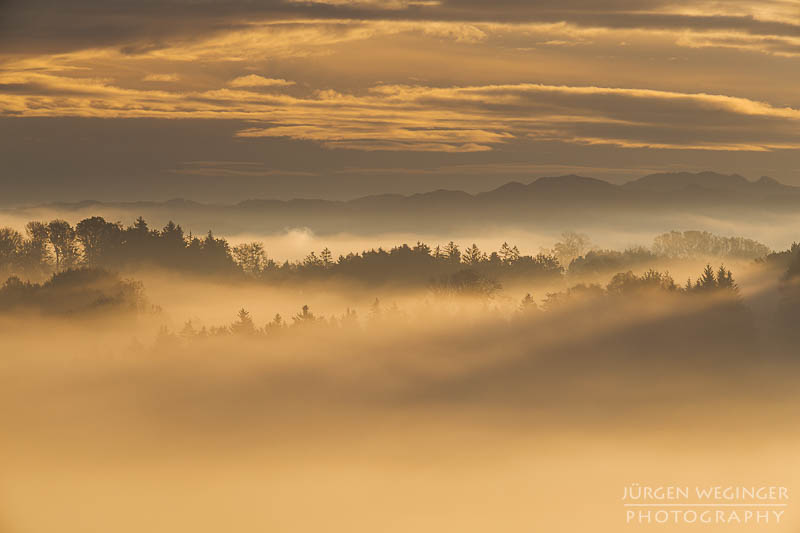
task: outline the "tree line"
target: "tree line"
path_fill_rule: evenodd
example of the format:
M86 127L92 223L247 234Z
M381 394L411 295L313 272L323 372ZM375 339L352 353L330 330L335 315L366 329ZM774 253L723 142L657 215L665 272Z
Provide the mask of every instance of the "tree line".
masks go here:
M98 216L82 219L74 227L67 221L58 219L47 222L31 221L26 226L24 235L11 228L0 228L0 272L24 274L30 278L82 267L94 268L131 269L142 266L156 266L173 269L209 273L232 273L240 270L232 258L230 246L225 239L215 238L211 230L202 238L190 234L186 235L180 226L171 221L160 230L149 228L147 223L141 216L128 228L117 222L109 222Z
M539 303L528 293L520 302L514 317L523 318L538 314L558 311L571 304L584 303L589 300L622 298L651 297L658 294L680 296L720 296L728 303L727 313L729 317L740 315L744 309L738 296L738 288L731 271L722 266L716 269L709 264L693 282L690 278L683 286L679 286L668 273L650 270L639 276L629 271L615 275L606 286L579 284L562 291L550 293ZM386 307L376 298L369 308L363 320L354 309L347 308L343 314L326 316L315 314L308 305L303 305L299 311L287 319L278 314L262 326L258 325L250 312L243 308L239 310L234 321L226 325L196 327L192 321L187 321L179 332L173 334L166 328L162 328L160 335L162 342L232 336L254 337L266 337L310 327L327 328L381 327L385 320L393 324L410 318L395 304Z
M191 273L256 279L273 282L299 281L323 279L347 279L378 283L387 282L429 284L444 292L468 292L490 293L498 289L498 281L517 278L551 281L567 275L605 274L622 271L663 258L682 258L706 255L753 258L767 255L769 248L755 241L738 237L718 237L706 232L691 231L666 233L656 238L652 248L635 247L620 251L596 249L585 235L567 231L552 248L528 255L520 253L517 246L505 242L495 251L483 251L476 244L463 248L452 241L442 246L433 246L420 242L413 245L404 244L387 249L379 248L335 257L328 248L308 254L303 260L278 262L269 258L263 244L256 241L232 246L226 239L215 237L211 231L202 236L185 233L181 226L170 221L162 229L152 229L141 216L129 227L94 216L82 220L74 226L61 218L47 222L32 221L26 225L24 234L10 228L0 228L0 274L9 275L16 274L31 279L43 279L52 273L82 267L130 271L145 267L157 267Z

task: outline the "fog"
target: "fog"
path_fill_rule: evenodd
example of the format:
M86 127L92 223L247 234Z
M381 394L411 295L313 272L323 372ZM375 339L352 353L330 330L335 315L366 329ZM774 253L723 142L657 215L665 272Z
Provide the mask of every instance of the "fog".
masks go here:
M488 531L618 531L626 527L682 531L702 526L627 524L622 489L631 485L792 485L800 473L796 356L776 328L778 277L774 270L743 261L736 273L746 313L726 294L698 297L652 292L624 297L577 297L549 310L520 311L518 287L507 287L491 298L438 295L425 288L414 290L329 283L282 286L205 280L157 271L140 271L149 308L137 313L112 312L64 316L31 312L5 314L0 321L0 422L5 432L0 444L0 526L3 532L165 531ZM245 307L259 329L280 312L287 320L306 303L318 315L341 316L348 307L357 313L352 324L319 322L293 325L276 333L196 336L181 331L188 319L195 329L233 324L238 308ZM800 521L791 505L775 531L796 531ZM547 292L561 287L541 288L532 295L542 309ZM728 530L728 524L702 527L714 531ZM697 276L697 265L684 265Z
M476 229L424 232L391 232L375 234L341 233L316 233L308 227L289 228L275 233L233 233L225 235L233 244L256 241L263 242L270 256L277 261L301 260L312 250L319 250L328 247L336 256L354 251L380 247L387 248L400 244L420 241L434 245L454 241L462 247L477 244L480 249L496 249L503 242L517 245L522 253L534 254L558 241L565 230L578 232L589 236L594 247L606 249L623 249L635 246L649 246L656 235L666 230L699 230L721 235L745 235L777 250L787 248L798 239L796 229L800 224L800 215L768 214L757 217L721 217L690 214L664 217L643 217L638 214L625 215L625 224L610 220L588 223L576 223L554 227L532 225L488 225L482 229Z
M751 205L695 205L689 201L670 208L648 208L634 205L582 207L582 204L560 210L550 206L515 207L490 215L465 213L445 205L440 210L419 207L397 212L389 210L382 214L379 205L364 213L342 212L328 213L328 209L342 209L341 205L318 210L310 199L311 206L283 206L279 212L270 207L251 211L242 207L182 203L96 204L64 206L54 205L0 209L0 227L7 226L22 232L26 223L31 220L64 219L73 224L86 217L102 216L108 220L129 225L139 216L144 216L152 228L162 228L170 219L181 225L187 234L204 235L210 230L234 243L257 241L263 242L270 257L278 262L302 259L311 251L327 247L336 255L367 249L421 241L433 245L454 241L463 246L475 243L482 249L495 249L504 241L517 245L522 253L535 253L552 245L565 230L587 234L595 247L619 249L637 245L649 245L655 235L670 230L698 230L726 236L743 235L763 243L775 250L788 248L797 238L795 229L800 223L800 215L782 205L772 206L755 202Z

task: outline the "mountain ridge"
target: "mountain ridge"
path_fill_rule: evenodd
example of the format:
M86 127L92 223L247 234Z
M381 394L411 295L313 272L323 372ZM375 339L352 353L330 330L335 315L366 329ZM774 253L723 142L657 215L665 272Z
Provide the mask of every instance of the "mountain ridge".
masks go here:
M348 200L333 200L314 198L294 198L285 200L270 198L255 198L242 200L233 204L202 203L182 198L174 198L162 201L105 202L93 200L84 200L76 202L52 202L28 207L84 208L99 205L112 206L153 206L188 207L192 206L237 207L251 208L261 206L314 204L319 205L363 205L373 202L379 203L411 201L452 201L501 197L507 194L516 196L533 192L584 192L590 190L607 192L616 191L658 193L672 193L702 189L707 191L730 192L773 193L777 191L800 194L800 187L785 184L767 175L751 181L738 174L724 174L708 171L694 173L682 172L649 174L620 184L616 184L597 178L572 174L537 178L529 182L511 181L490 190L472 193L456 189L440 189L409 194L383 193L362 196Z
M490 190L473 194L464 191L443 189L408 195L389 193L344 200L297 198L288 200L270 199L249 199L233 204L207 204L180 199L157 202L100 202L56 203L3 210L15 217L26 217L30 220L58 217L72 219L98 215L108 219L131 222L140 215L158 228L170 220L181 222L184 228L204 232L211 228L223 233L280 232L293 228L307 228L316 233L356 233L454 231L484 231L492 227L546 228L589 227L612 224L621 227L652 225L659 228L666 217L679 221L717 219L735 220L744 216L757 220L767 220L777 214L800 215L800 188L783 184L771 178L749 180L734 174L707 173L654 173L619 185L595 178L571 175L538 178L529 182L510 182Z

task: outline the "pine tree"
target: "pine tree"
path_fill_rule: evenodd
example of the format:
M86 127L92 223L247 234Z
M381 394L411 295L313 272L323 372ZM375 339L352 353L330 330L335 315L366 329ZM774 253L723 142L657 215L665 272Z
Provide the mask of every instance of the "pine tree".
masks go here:
M526 313L537 310L537 305L530 293L527 293L521 302L519 310L523 313Z
M326 268L330 268L333 264L332 253L326 246L321 252L320 260L323 267Z
M280 314L276 314L271 322L268 323L265 327L265 333L276 333L283 330L286 325L281 315Z
M310 311L310 307L307 305L303 305L300 313L298 313L292 317L295 325L303 325L312 323L317 320L316 316Z
M463 256L463 262L468 265L473 266L477 265L486 260L487 258L486 254L480 251L476 244L473 243L472 246L466 249Z
M418 240L415 246L414 246L412 250L416 253L423 255L427 255L426 256L431 254L431 247L426 244L419 241Z
M707 264L703 272L697 282L696 288L703 290L713 290L717 288L717 280L713 269L710 264Z
M444 253L448 261L455 263L460 263L461 257L461 253L458 245L451 241L445 246Z
M237 317L237 321L231 325L231 331L235 334L252 335L257 331L249 312L243 308L239 310Z
M185 339L189 339L196 336L196 331L193 325L191 320L185 321L185 323L180 333L180 336Z
M717 281L719 289L724 289L729 290L734 292L738 292L738 287L733 278L731 271L724 268L724 266L720 266L717 275Z
M498 255L503 263L507 265L513 264L515 262L520 259L520 252L516 246L510 247L507 242L503 242Z

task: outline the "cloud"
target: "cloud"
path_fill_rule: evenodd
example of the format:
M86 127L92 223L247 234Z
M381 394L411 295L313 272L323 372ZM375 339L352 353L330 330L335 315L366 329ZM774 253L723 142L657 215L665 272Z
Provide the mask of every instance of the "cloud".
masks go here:
M193 40L200 36L243 31L253 24L300 21L315 21L320 24L336 20L367 23L384 22L420 24L465 24L481 32L480 24L502 24L511 25L563 23L582 28L604 28L614 30L657 30L674 32L677 38L682 32L733 32L738 34L777 38L797 38L800 30L800 14L793 0L730 0L726 2L710 0L607 0L601 3L588 0L545 0L534 2L518 0L452 0L430 1L386 0L264 1L230 0L215 2L199 2L184 0L166 0L157 3L124 1L111 3L101 0L72 0L68 8L59 0L12 0L4 9L4 18L0 30L5 50L47 50L54 53L96 47L115 46L133 53L158 49L173 42ZM455 32L456 38L464 38L464 33Z
M116 119L204 119L236 121L238 146L296 140L335 150L378 152L476 153L529 154L532 144L558 143L574 150L603 145L633 150L679 150L766 153L800 149L800 101L792 89L800 80L795 63L800 57L800 15L789 0L744 1L688 0L587 0L450 0L419 2L402 0L226 1L165 0L157 3L120 1L74 0L69 10L54 0L13 1L0 28L0 114L12 117L98 117ZM269 175L270 169L183 166L175 172L214 175Z
M284 87L294 85L296 82L279 79L266 78L255 74L240 76L230 81L228 85L232 87L240 88L241 87Z
M148 74L142 78L142 81L151 82L172 82L180 80L180 76L176 74Z
M685 149L727 151L760 151L800 149L800 109L730 95L635 88L525 83L445 87L413 85L375 85L365 92L345 92L327 89L303 97L259 92L242 87L195 91L177 90L152 90L112 85L109 80L33 71L0 74L0 83L15 83L19 88L0 103L0 112L6 115L34 117L175 118L230 119L249 122L236 135L241 138L284 138L316 142L328 148L371 151L471 152L495 150L511 143L529 140L589 145L606 144L628 148ZM247 84L273 85L272 81L255 75L241 78Z

